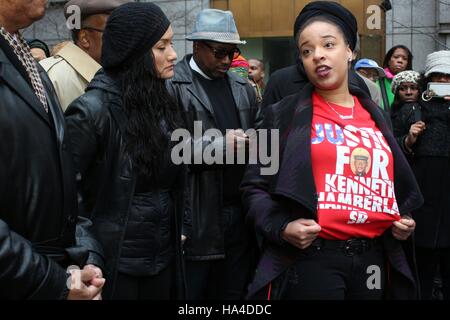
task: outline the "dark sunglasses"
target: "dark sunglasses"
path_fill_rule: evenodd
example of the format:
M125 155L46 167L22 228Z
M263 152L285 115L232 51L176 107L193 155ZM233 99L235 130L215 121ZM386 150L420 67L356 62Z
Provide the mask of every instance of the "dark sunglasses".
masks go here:
M208 42L201 42L213 51L215 58L219 59L223 59L227 56L232 60L238 58L241 53L241 51L237 47L230 50L223 50L215 48L207 43Z

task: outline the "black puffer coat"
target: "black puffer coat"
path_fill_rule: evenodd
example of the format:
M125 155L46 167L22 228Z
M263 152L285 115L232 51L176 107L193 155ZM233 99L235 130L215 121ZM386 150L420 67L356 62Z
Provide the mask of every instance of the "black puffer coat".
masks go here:
M113 294L117 272L134 197L137 177L130 157L125 148L124 135L126 128L127 117L122 105L121 93L114 80L100 70L94 78L87 89L85 94L73 102L66 111L66 117L69 140L72 147L75 164L80 180L79 190L82 196L85 214L91 217L95 235L103 246L105 254L105 266L106 282L103 296L108 299ZM170 193L174 208L172 212L172 245L176 260L175 276L177 288L176 298L184 298L184 275L181 251L181 226L185 209L184 194L185 187L184 170L182 169L170 189ZM148 196L145 201L145 207L154 206L160 207L161 203L153 203L154 198ZM152 232L154 224L148 224L148 229L143 233Z

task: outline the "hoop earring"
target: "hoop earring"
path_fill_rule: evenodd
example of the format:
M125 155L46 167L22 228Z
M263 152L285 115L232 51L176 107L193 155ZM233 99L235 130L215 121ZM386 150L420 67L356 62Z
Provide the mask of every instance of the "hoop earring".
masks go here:
M431 100L433 98L429 96L428 97L427 91L424 91L422 94L422 99L427 102Z

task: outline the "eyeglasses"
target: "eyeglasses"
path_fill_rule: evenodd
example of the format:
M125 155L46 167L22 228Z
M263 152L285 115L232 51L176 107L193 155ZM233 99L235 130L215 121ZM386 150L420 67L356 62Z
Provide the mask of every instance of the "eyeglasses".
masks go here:
M210 45L206 42L201 42L213 51L215 58L220 59L220 60L225 58L227 56L232 60L238 58L241 53L241 51L236 47L230 50L228 50L218 49Z
M104 29L94 28L96 27L92 27L86 26L88 27L83 27L80 29L91 30L96 31L102 33L104 32Z
M363 75L367 78L375 82L376 81L380 79L378 72L374 70L370 69L359 68L357 71Z

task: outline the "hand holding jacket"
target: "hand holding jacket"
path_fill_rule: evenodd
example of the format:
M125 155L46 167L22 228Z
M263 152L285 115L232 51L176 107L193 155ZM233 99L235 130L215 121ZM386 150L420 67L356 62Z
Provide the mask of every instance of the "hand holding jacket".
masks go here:
M320 226L315 220L311 219L298 219L289 223L286 227L282 232L282 238L300 249L304 249L308 248L317 237L321 230Z
M393 235L395 239L402 241L406 240L411 236L415 229L416 224L414 220L411 217L407 216L403 216L399 221L395 221L393 224L392 229L392 235Z

